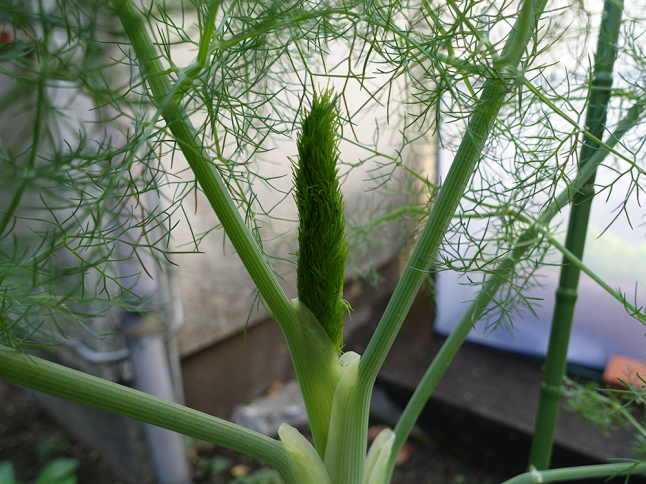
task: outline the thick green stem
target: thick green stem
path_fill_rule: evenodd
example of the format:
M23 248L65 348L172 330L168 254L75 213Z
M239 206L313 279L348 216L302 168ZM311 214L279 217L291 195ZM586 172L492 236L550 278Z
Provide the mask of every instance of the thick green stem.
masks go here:
M467 130L433 208L401 278L360 363L356 394L353 403L358 415L351 424L354 428L347 430L352 434L365 435L367 428L369 400L371 391L378 373L411 306L429 270L431 261L441 242L479 160L485 144L506 96L511 90L512 86L505 78L493 77L486 81L478 104L469 122ZM512 49L517 49L517 42L527 43L546 5L546 0L528 0L534 3L534 19L525 29L514 28L503 50L503 56ZM349 449L348 461L355 461L366 457L366 442L363 438L356 448ZM335 484L363 482L363 473L359 476L349 476L347 480ZM392 455L398 455L396 449ZM390 458L394 466L394 457Z
M360 359L359 355L353 352L349 352L342 355L343 368L341 377L335 391L330 422L330 428L324 462L333 483L344 482L362 482L362 477L365 465L365 458L358 461L352 459L353 454L351 448L360 447L360 442L366 440L366 434L353 433L358 428L352 425L357 416L356 409L356 379Z
M32 357L0 345L0 379L108 412L128 417L233 449L255 457L275 467L286 481L296 484L301 484L300 476L291 459L280 442L231 423L156 397L38 358Z
M633 475L646 474L646 463L618 463L599 465L574 467L561 469L547 470L542 471L534 470L517 476L504 482L503 484L539 484L553 482L610 477L621 475Z
M444 372L465 340L471 330L499 289L508 278L515 262L520 259L531 246L530 242L537 237L537 229L531 227L520 236L510 254L501 261L486 281L478 296L471 304L443 345L424 375L406 407L395 429L395 441L392 455L397 455ZM548 225L552 218L572 200L574 194L578 192L609 152L606 148L597 151L582 170L579 175L559 196L554 199L539 218L537 224L543 226ZM642 102L633 106L621 121L606 143L611 148L617 145L624 134L633 127L646 107Z
M486 82L479 102L471 118L465 134L445 181L440 189L437 201L421 234L399 283L369 345L361 361L360 368L360 381L373 382L420 287L430 267L430 261L438 248L476 166L505 97L510 92L511 86L499 78L490 78ZM508 41L503 54L518 42L523 40L528 41L530 36L525 32L514 30ZM545 7L546 0L536 1L534 21L530 24L532 31L536 26L537 22Z
M489 80L485 85L480 102L470 121L465 135L449 172L439 192L438 199L411 255L409 261L360 364L360 378L361 382L374 380L419 289L430 268L430 262L441 242L480 157L483 148L508 89L507 85L499 79Z
M132 44L145 79L151 91L153 101L159 109L168 127L185 157L204 193L253 280L274 316L284 329L298 324L297 318L292 306L279 285L261 250L240 215L229 194L221 175L199 140L200 139L182 106L171 97L173 92L170 81L149 36L141 17L131 0L113 0L114 7Z
M221 175L201 143L200 138L174 93L169 79L138 11L131 0L113 0L113 4L134 49L143 75L152 93L152 100L160 110L167 125L228 236L264 300L283 330L305 402L315 440L321 441L320 434L326 434L329 426L329 411L320 411L322 394L327 395L330 405L338 377L334 371L322 372L321 378L307 378L308 368L312 367L312 353L308 348L308 341L303 338L308 328L303 328L295 311L276 279L259 246L241 217L227 190ZM328 360L317 362L318 367L326 367Z
M540 471L549 468L560 400L562 392L562 382L566 367L569 341L577 296L580 269L564 257L557 291L551 332L534 434L530 456L530 464ZM586 130L599 139L603 136L611 90L613 68L617 53L617 45L621 23L623 4L620 0L605 0L600 29L588 109L586 117ZM582 259L594 189L595 171L589 178L581 191L574 196L570 216L565 246L576 258ZM579 166L585 166L599 147L596 143L585 139L580 155Z
M487 138L508 91L507 85L499 79L489 79L485 85L480 102L470 121L465 135L446 179L439 193L438 199L411 255L405 270L360 363L358 385L362 394L369 395L380 368L430 268L430 263L441 242L476 166ZM367 411L365 417L357 420L356 425L362 424L367 428ZM364 439L362 448L355 450L365 456L366 452L366 444ZM367 429L362 428L357 433L363 433ZM360 398L358 402L370 400Z

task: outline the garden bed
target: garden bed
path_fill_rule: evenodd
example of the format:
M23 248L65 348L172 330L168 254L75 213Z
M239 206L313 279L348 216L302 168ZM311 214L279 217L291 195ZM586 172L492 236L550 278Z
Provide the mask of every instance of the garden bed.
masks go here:
M14 466L18 480L22 482L32 482L44 467L56 457L70 457L79 460L78 484L117 484L126 482L92 449L80 441L51 417L24 391L15 386L0 381L0 400L4 403L0 407L0 461L10 460ZM493 484L507 477L464 462L439 448L432 448L416 444L410 444L410 454L404 463L396 468L393 483L398 484L476 484ZM273 484L275 476L266 466L254 459L221 447L197 441L189 449L189 459L193 468L194 483L234 484Z

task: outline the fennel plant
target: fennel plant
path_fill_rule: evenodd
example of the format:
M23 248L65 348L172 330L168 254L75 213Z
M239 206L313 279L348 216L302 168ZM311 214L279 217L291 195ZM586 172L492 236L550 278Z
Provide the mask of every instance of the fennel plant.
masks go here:
M611 93L609 121L595 127L579 122L595 87L586 68L586 42L573 54L574 68L558 83L550 55L567 41L569 14L580 15L593 36L587 11L579 4L562 9L543 0L512 2L313 2L302 0L247 2L216 0L182 3L112 0L109 7L95 1L63 0L51 5L10 1L2 6L16 40L2 46L4 73L26 97L27 105L16 104L17 95L4 96L3 107L17 114L34 109L23 144L10 145L3 137L3 213L0 222L2 249L2 316L0 320L0 378L11 382L195 437L257 457L275 467L286 483L372 484L390 482L396 457L432 391L473 326L484 318L492 328L503 327L511 304L529 304L522 293L549 247L559 249L572 264L591 274L578 255L557 244L550 221L593 180L596 167L605 162L633 181L631 192L643 192L642 116L645 105L646 62L638 40L644 21L635 14L624 24L618 57L631 71ZM130 286L111 269L115 245L126 242L135 252L151 249L159 261L171 256L166 240L184 200L198 189L204 194L258 290L261 299L285 335L309 417L315 446L289 425L281 427L277 441L214 417L25 354L29 346L43 345L38 333L58 326L62 320L84 322L117 303L133 309ZM378 231L382 223L404 215L419 222L405 269L364 355L342 351L343 283L347 250L338 170L373 163L375 189L401 176L426 189L426 198L368 222ZM373 384L406 315L428 273L448 268L485 271L481 290L428 369L394 430L385 430L367 451L368 411ZM261 241L258 220L263 214L249 189L253 163L269 135L292 135L298 122L298 160L295 164L295 199L300 211L298 300L290 301L279 285ZM460 126L458 136L440 138L455 154L448 176L436 184L417 173L407 160L407 150L435 131L440 117ZM66 137L51 126L64 126L64 109L50 100L53 81L71 85L97 102L102 121L116 124L118 134L98 130L88 121L69 127ZM542 482L646 471L645 462L548 471L533 469L513 482ZM356 134L363 114L380 112L378 125L398 119L395 155L384 153L378 141L366 142ZM129 211L128 200L158 191L169 186L174 194L165 208L111 223L107 212ZM185 157L194 181L178 181L161 159L168 154ZM644 310L599 279L640 323L646 322ZM360 145L367 157L355 163L341 162L343 145ZM338 93L317 91L319 78L342 79ZM353 111L348 84L357 83L367 100ZM176 61L176 44L190 48L193 60L185 66ZM505 172L505 179L486 176L474 181L492 163ZM473 233L468 224L473 217L489 221L485 233ZM147 239L129 240L129 229L144 227ZM54 263L63 252L79 262L75 265ZM341 62L330 66L330 51L343 51ZM577 147L586 146L585 162L577 165ZM464 236L475 257L453 239ZM40 244L24 245L27 235L35 235ZM601 188L610 190L616 180L607 180Z

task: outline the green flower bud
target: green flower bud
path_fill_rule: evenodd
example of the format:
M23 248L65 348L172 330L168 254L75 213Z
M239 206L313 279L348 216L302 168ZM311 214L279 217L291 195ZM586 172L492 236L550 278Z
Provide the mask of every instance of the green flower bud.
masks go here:
M297 254L297 282L298 300L309 308L320 323L339 352L342 346L343 323L347 304L342 298L343 285L348 247L345 237L345 227L344 206L338 178L337 164L339 156L337 131L338 127L338 112L332 90L328 90L314 97L311 111L304 117L301 132L298 137L298 164L294 166L295 195L299 216L299 250Z

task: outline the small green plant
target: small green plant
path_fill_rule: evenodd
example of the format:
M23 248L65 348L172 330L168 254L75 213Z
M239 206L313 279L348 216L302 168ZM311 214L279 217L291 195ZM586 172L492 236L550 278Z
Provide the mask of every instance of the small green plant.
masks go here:
M4 209L0 223L0 339L0 378L15 383L243 452L271 465L286 484L386 484L391 478L396 458L434 388L474 325L485 319L491 330L504 327L513 304L532 305L523 294L549 247L562 252L570 265L588 273L641 323L646 323L644 308L604 282L581 261L581 254L555 240L553 219L567 204L583 205L598 167L605 163L618 175L611 180L597 181L599 191L611 191L622 177L631 179L627 196L644 193L643 113L646 106L643 19L636 14L622 23L620 1L607 0L595 66L586 69L588 14L579 3L563 10L547 8L547 0L508 2L403 2L278 0L270 2L215 0L182 3L112 0L108 12L102 2L63 0L50 7L9 1L2 9L22 40L2 47L3 73L24 96L6 95L2 107L17 116L31 112L25 143L12 145L3 139L1 191ZM205 196L272 315L284 333L307 409L314 444L285 424L275 440L219 419L25 354L31 346L43 346L42 336L62 335L61 319L85 323L115 303L137 311L141 305L126 277L115 274L116 249L125 243L141 262L140 252L152 253L160 266L171 255L167 240L185 200L199 192ZM397 179L417 188L411 202L368 222L376 237L384 236L384 223L403 217L416 223L414 242L404 272L363 355L343 351L342 322L347 306L341 294L348 248L339 172L370 164L371 189L389 189ZM367 450L368 412L373 385L411 305L430 272L447 269L481 273L480 290L426 372L395 428L384 430ZM261 217L266 216L253 191L256 159L266 153L269 136L292 136L298 130L294 197L299 210L298 299L290 302L279 284L262 242ZM547 470L552 443L549 435L537 445L540 463L508 482L548 482L646 472L646 462ZM119 135L93 130L95 123L74 124L48 96L52 83L70 84L102 108L96 111L120 127ZM434 133L454 157L447 177L436 184L411 164L407 154ZM574 65L559 82L548 54L571 42ZM629 67L615 88L603 52ZM147 212L141 198L170 192L166 205ZM341 80L336 91L317 92L311 79ZM358 146L366 156L348 162L340 153L344 146ZM377 116L368 142L360 130L370 115ZM178 60L177 45L195 54L188 63ZM441 120L455 127L456 134L436 132ZM174 172L175 157L187 160L187 170ZM571 16L584 18L582 30L570 28ZM387 153L382 143L386 137L395 139L395 149ZM487 229L473 230L470 220L483 219ZM70 122L72 126L63 143L61 132ZM552 373L560 386L562 370ZM144 235L133 240L131 228ZM330 53L342 51L340 63Z
M62 440L55 438L51 438L43 442L38 445L37 450L38 454L44 457L54 458L59 457L64 454L68 450L69 444Z
M35 484L76 484L77 480L76 472L80 463L76 459L60 457L50 462L39 474ZM16 479L12 462L0 462L0 484L21 484Z
M601 389L593 381L584 386L565 377L565 394L567 398L567 405L570 410L578 413L584 418L600 428L605 432L617 427L630 428L635 431L634 454L639 457L646 455L646 428L643 423L643 415L646 411L646 382L643 376L638 373L632 382L622 381L623 389ZM641 418L637 415L642 414Z

